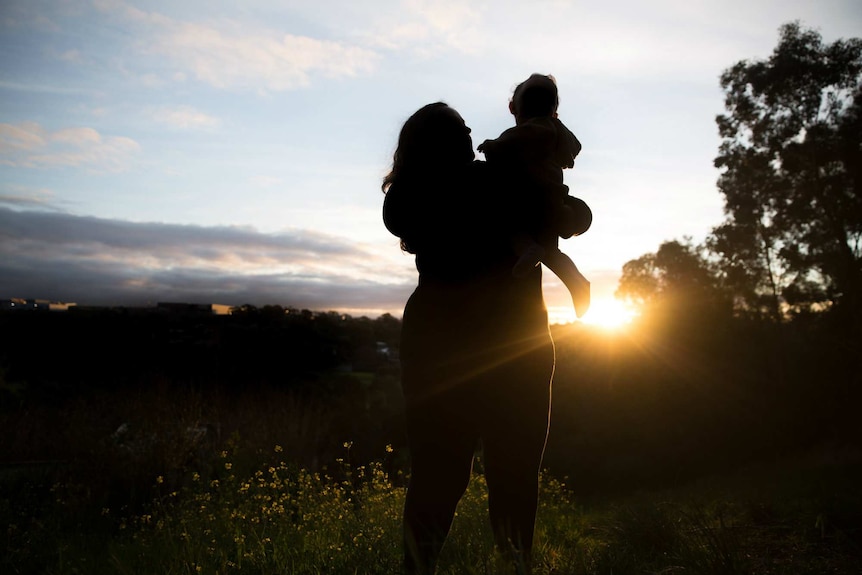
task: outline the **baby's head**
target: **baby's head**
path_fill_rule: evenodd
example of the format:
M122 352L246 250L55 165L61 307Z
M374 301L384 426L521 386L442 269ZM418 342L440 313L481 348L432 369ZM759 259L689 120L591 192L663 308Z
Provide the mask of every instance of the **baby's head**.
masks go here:
M508 108L518 121L539 117L550 117L555 116L559 102L557 86L555 79L552 75L532 74L529 78L516 87Z

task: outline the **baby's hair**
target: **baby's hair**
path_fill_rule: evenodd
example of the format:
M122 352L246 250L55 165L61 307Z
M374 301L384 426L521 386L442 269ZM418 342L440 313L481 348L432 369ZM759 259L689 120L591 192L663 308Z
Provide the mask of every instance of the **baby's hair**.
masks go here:
M558 91L555 79L552 75L545 75L536 73L520 84L514 90L512 99L515 114L525 119L538 117L551 116L556 112L559 104Z

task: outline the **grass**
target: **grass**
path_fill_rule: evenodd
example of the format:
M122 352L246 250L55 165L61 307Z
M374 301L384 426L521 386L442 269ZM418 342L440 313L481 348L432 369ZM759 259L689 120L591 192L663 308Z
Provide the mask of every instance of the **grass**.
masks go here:
M107 574L378 574L398 573L401 560L401 518L409 454L400 446L381 448L371 458L359 454L357 445L332 440L333 429L342 429L330 410L309 407L288 394L274 391L255 395L256 401L229 397L219 401L173 390L113 397L103 396L52 409L17 409L0 413L0 433L8 440L0 449L0 573ZM857 574L862 557L862 456L832 449L815 456L784 459L670 488L577 497L578 478L542 477L534 572L540 575L624 575L628 574L771 575ZM487 495L483 476L476 472L461 503L439 566L440 575L488 575L512 573L495 553L487 518ZM204 423L219 433L198 434ZM323 445L333 453L322 462Z
M405 490L384 471L386 459L355 468L342 460L331 475L311 472L285 462L283 450L276 445L254 469L239 470L229 449L221 451L208 476L194 470L171 481L160 475L153 478L148 506L137 514L110 508L81 510L78 506L88 497L77 485L52 484L49 499L19 483L16 501L5 500L0 511L6 527L2 568L3 573L294 573L320 574L397 573L400 565L400 515ZM637 493L607 501L576 501L564 483L548 476L542 478L535 572L543 574L648 574L695 573L704 575L858 573L862 503L858 492L859 464L796 461L791 464L763 467L669 491ZM463 499L440 564L441 575L507 573L494 553L486 518L487 497L483 476L476 474Z
M249 476L241 477L234 473L228 454L223 453L224 471L219 478L204 480L196 473L191 476L189 485L180 491L160 494L152 512L137 518L132 535L114 548L113 560L119 571L160 573L187 572L223 573L244 571L254 573L349 573L358 565L370 572L397 572L399 543L397 537L402 492L394 488L379 464L348 470L340 480L293 468L281 460L268 463Z

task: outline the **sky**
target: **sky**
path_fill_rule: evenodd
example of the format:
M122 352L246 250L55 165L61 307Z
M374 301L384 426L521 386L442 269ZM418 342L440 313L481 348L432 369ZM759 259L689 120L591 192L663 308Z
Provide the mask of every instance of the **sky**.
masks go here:
M714 160L720 143L714 118L724 110L719 75L739 60L768 58L777 43L779 26L795 20L820 32L825 42L862 36L862 3L855 0L735 0L573 1L392 0L244 1L0 0L0 298L37 298L91 305L150 305L165 301L283 306L372 317L388 312L398 317L418 278L414 262L382 224L380 181L389 168L400 127L410 114L428 102L444 101L459 111L471 128L475 146L513 125L507 106L513 87L534 72L554 74L560 89L559 116L584 144L575 168L564 173L572 194L588 202L595 217L588 233L560 242L592 284L593 308L584 319L611 308L623 265L673 239L702 240L723 218ZM553 322L571 322L575 317L562 283L547 271L543 288Z

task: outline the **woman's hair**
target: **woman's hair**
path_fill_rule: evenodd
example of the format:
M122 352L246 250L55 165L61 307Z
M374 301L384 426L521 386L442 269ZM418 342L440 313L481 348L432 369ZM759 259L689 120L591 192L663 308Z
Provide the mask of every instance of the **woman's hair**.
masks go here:
M559 104L558 91L555 79L552 75L533 74L514 89L512 100L517 114L524 119L551 116L556 112Z
M382 184L382 189L385 193L396 182L435 172L435 168L445 167L445 162L451 159L453 140L454 110L442 102L435 102L424 106L411 115L404 124L399 135L397 147L394 153L392 168L384 178Z

